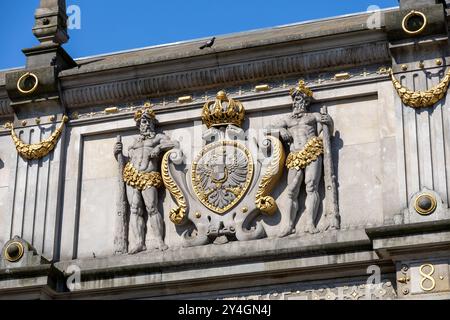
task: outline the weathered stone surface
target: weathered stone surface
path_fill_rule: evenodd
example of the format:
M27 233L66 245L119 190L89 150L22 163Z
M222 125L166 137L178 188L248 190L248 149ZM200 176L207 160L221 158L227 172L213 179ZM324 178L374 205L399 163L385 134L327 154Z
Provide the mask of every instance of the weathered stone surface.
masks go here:
M433 107L414 109L403 104L393 86L387 68L391 68L402 85L414 91L425 91L440 83L450 60L446 30L431 28L418 38L401 37L392 42L392 29L370 29L367 24L371 14L366 13L257 31L217 37L213 48L197 49L205 39L77 60L79 67L56 72L56 78L60 85L59 98L34 101L30 97L11 107L5 88L5 72L26 72L21 68L0 73L0 125L13 120L16 134L26 143L36 143L49 136L64 113L71 117L55 150L43 159L28 161L18 156L8 130L0 126L0 247L16 235L31 243L36 251L32 259L0 264L0 297L72 299L88 298L315 299L393 299L448 298L450 287L447 276L449 262L450 174L450 115L446 96ZM309 114L319 114L325 105L334 123L331 142L332 168L336 178L341 230L279 237L290 221L287 212L289 200L288 171L285 166L270 192L278 209L267 215L255 210L257 185L247 190L233 190L236 194L245 193L232 210L221 215L207 210L193 191L192 165L212 136L234 138L247 146L255 160L253 178L260 179L262 163L272 156L262 147L266 129L293 113L290 92L300 79L315 93ZM180 206L180 200L167 190L159 189L156 208L144 208L161 212L167 251L150 250L132 255L118 255L115 245L117 205L124 196L117 187L121 171L112 151L121 135L124 159L139 133L134 118L135 111L153 104L159 128L170 140L180 142L179 149L184 158L171 158L169 175L185 193L187 222L173 224L173 209ZM209 120L217 126L208 132L201 120L205 102L214 100L218 91L227 90L227 97L240 101L245 109L245 117L240 130L232 120L236 110L210 117L216 111L208 104ZM325 179L321 178L312 190L301 183L294 224L296 230L305 226L305 196L318 190L317 211L320 220L330 199ZM244 235L238 240L230 226L219 225L194 247L185 248L187 235L205 226L246 218ZM215 163L209 176L215 176L219 189L224 171L212 157L205 165ZM80 289L70 292L66 282L73 273L81 276ZM426 193L430 212L418 210L416 199ZM154 243L154 229L147 223L141 234L149 234L147 243ZM426 1L402 1L401 6L407 10ZM401 18L402 11L391 9L380 13ZM38 53L35 64L47 63L48 56ZM430 10L433 21L440 21L436 10ZM259 239L258 228L263 228L265 239ZM303 133L291 130L297 141ZM133 209L144 209L142 203Z

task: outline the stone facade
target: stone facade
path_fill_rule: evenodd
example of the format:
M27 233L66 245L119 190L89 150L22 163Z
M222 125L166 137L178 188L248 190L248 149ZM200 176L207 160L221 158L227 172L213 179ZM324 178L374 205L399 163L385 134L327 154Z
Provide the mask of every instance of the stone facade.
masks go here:
M450 173L450 117L446 71L450 58L448 50L447 3L433 0L400 0L400 7L376 13L381 19L381 28L370 27L373 12L215 38L214 46L200 50L203 40L72 61L61 45L67 41L63 10L66 3L54 0L37 11L50 10L58 26L54 31L35 29L40 45L24 51L27 56L27 68L0 72L0 264L0 298L86 299L91 298L142 299L273 299L294 300L450 298ZM285 158L303 151L311 158L306 167L287 170ZM306 146L313 136L322 141L315 157L308 154ZM421 16L413 17L420 25L408 24L408 15L414 8L427 18L420 24ZM148 111L157 122L142 126L142 113ZM122 171L128 161L136 170L126 176ZM313 212L314 227L306 228L308 215L304 212ZM62 128L61 136L45 144L58 127ZM297 185L299 193L296 206L289 205ZM298 119L283 128L284 119ZM145 246L134 246L137 236ZM159 227L163 234L163 244L159 239ZM322 225L331 216L333 223Z

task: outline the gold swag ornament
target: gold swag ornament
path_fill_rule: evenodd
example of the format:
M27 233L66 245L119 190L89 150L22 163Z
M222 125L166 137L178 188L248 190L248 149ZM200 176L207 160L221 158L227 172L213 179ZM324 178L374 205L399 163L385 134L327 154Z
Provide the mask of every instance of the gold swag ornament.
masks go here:
M415 92L408 89L401 85L399 81L395 77L392 69L390 70L392 82L399 96L404 104L410 107L415 108L424 108L431 107L444 98L447 92L450 81L450 69L447 73L441 82L436 86L424 92L420 91Z
M286 162L286 167L289 169L293 169L300 170L306 168L310 164L318 159L324 152L322 139L318 138L319 137L314 137L307 142L303 150L296 152L291 152L288 156Z
M63 130L65 124L70 119L66 116L63 116L61 123L54 133L48 138L38 143L34 144L27 144L22 141L16 134L12 123L7 123L4 127L11 130L11 135L17 151L19 155L23 158L27 160L37 160L42 158L48 155L56 146Z

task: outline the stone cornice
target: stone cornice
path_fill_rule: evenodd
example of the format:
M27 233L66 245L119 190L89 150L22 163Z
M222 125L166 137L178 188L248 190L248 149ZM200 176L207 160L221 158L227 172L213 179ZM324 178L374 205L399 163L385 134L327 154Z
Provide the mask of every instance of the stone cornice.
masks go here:
M390 55L385 34L382 29L368 29L365 23L370 15L362 14L315 22L227 36L218 37L218 45L208 51L199 50L197 41L146 49L101 57L78 60L79 67L63 71L59 74L63 104L70 109L120 103L177 94L184 95L199 91L260 82L291 77L306 77L311 73L335 71L340 72L349 68L378 64L390 64ZM0 116L10 116L13 112L3 88L0 83Z
M0 97L0 117L10 115L13 113L13 109L10 106L10 102L9 98L5 97Z
M299 75L326 70L379 63L385 63L389 61L389 54L386 42L376 42L353 47L335 48L323 51L305 53L283 56L276 56L262 60L244 61L227 65L218 63L214 66L208 66L190 70L167 73L152 74L150 70L149 74L121 80L111 80L121 75L97 75L98 82L87 85L81 81L78 85L74 83L70 84L62 77L63 98L67 107L72 108L121 102L176 93L191 93L198 90L204 90L218 88L232 84L236 85L270 79Z

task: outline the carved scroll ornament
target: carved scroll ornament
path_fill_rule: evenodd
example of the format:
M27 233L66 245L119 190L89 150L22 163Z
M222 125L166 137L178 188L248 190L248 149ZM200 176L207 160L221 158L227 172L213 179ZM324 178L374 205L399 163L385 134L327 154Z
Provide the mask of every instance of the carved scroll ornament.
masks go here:
M6 128L11 130L12 139L16 147L18 154L23 158L27 160L37 160L42 158L48 155L56 146L58 142L62 132L65 124L69 119L67 116L63 116L61 123L58 128L54 131L50 137L35 144L27 144L22 141L16 134L12 123L7 123L5 126Z
M264 213L271 215L275 214L278 208L275 200L270 194L273 189L276 185L280 178L283 172L283 167L285 159L285 153L282 144L280 140L272 136L268 136L267 139L269 139L262 142L266 145L270 144L273 148L272 154L273 152L272 158L259 184L258 191L256 194L255 201L257 208L261 210Z
M415 108L424 108L431 107L444 98L447 92L450 81L450 69L447 73L441 82L436 86L426 91L412 91L401 85L401 84L395 77L391 69L391 76L392 82L399 96L404 104L410 107Z
M161 168L163 182L165 187L174 198L177 204L177 207L172 209L170 213L170 219L174 224L179 225L184 223L186 219L187 204L186 200L182 192L176 183L171 176L169 170L169 158L176 159L177 155L181 160L181 155L178 155L176 151L171 150L166 153L163 158Z

